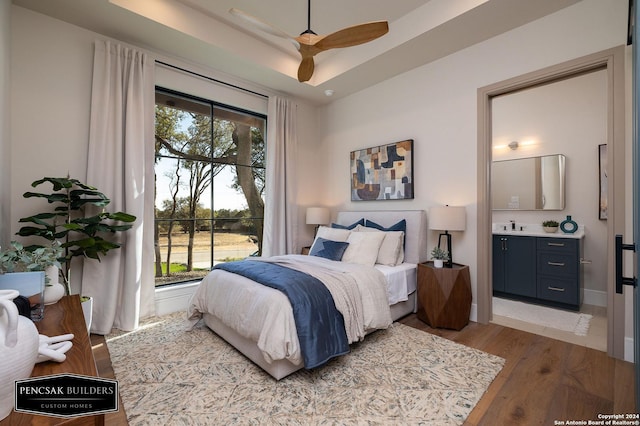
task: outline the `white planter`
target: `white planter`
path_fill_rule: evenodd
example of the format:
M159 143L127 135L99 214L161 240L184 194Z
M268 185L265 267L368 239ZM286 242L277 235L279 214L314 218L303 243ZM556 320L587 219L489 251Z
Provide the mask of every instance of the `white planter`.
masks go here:
M39 334L32 321L18 314L18 309L12 300L20 294L15 290L0 290L0 361L0 384L0 421L8 416L14 408L14 399L15 381L26 378L30 376L38 356L39 342Z
M65 287L61 283L57 282L52 284L45 285L44 298L44 304L48 305L56 303L65 295Z
M47 305L54 304L63 297L65 293L65 286L59 283L59 268L56 266L48 266L45 270L44 304Z
M56 266L49 266L45 268L45 285L51 285L59 282L59 268Z
M88 332L90 333L91 325L92 321L93 299L93 297L88 297L87 299L82 301L81 304Z
M434 267L437 268L443 268L444 264L444 260L442 259L434 259Z

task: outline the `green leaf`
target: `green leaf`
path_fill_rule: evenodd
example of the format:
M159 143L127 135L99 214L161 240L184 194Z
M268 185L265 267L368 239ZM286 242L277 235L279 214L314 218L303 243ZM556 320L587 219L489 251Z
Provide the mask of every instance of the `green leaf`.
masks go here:
M53 213L40 213L35 215L20 219L19 222L25 222L46 223L41 219L50 219L59 216L59 214Z
M61 225L64 229L71 230L81 230L83 227L77 223L73 222L71 223L66 223Z
M124 222L133 222L136 220L136 216L132 215L122 212L118 212L114 213L110 213L108 218Z

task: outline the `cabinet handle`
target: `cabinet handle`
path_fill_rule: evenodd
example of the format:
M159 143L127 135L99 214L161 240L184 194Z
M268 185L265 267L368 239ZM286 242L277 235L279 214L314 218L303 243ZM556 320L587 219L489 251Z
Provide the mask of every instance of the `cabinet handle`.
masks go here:
M560 263L562 262L548 262L548 265L555 266L565 266L565 263L564 262Z
M548 246L563 247L564 247L565 244L563 243L559 243L547 242Z
M563 292L566 290L563 288L553 287L549 286L548 289L549 290L561 292Z

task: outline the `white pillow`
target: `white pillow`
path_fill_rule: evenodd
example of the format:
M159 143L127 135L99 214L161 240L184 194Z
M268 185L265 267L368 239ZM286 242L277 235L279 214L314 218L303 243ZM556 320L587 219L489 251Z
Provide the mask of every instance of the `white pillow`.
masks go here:
M320 226L317 233L316 238L319 237L335 241L339 241L343 242L347 240L352 231L347 229L335 228L324 226Z
M342 261L348 263L356 263L371 266L375 265L380 247L384 238L384 233L360 232L352 232L349 236L347 240L349 244L342 258Z
M374 232L383 233L385 236L379 250L376 263L389 266L396 266L400 264L404 261L404 231L383 231L373 228L358 225L354 230L357 232Z
M310 250L310 252L316 242L317 238L323 238L327 240L342 242L348 241L347 240L352 231L350 230L335 228L324 226L320 226Z

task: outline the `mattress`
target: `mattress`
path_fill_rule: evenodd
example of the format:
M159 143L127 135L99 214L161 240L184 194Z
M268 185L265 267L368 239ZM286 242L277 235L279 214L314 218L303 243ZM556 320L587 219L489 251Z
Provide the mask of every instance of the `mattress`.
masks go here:
M389 300L389 305L393 305L399 302L407 301L409 295L413 293L416 289L417 277L417 265L412 263L403 263L396 266L389 266L377 264L374 267L381 272L385 277L387 281L387 292Z

